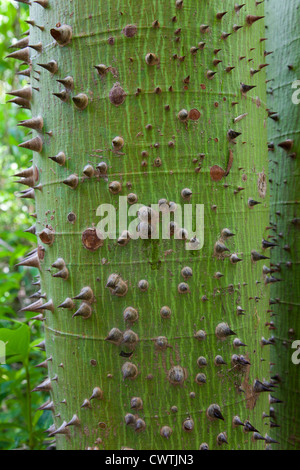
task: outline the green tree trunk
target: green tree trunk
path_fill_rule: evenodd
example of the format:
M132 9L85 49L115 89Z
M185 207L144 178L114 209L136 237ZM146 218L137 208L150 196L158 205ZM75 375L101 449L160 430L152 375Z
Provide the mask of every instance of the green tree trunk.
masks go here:
M215 2L160 0L140 1L50 0L31 3L30 12L34 24L30 28L30 45L39 45L30 53L33 117L43 117L43 129L33 130L34 162L39 171L38 187L34 191L37 206L36 229L39 242L43 249L39 251L42 293L46 292L45 327L49 381L37 389L51 389L58 449L199 449L205 443L212 449L262 449L269 442L263 413L268 414L268 397L269 381L268 309L269 288L262 271L269 250L263 249L262 240L268 237L268 165L266 111L264 5L250 0L239 10L233 0L225 0L219 8ZM183 240L131 240L123 246L115 240L106 240L100 248L93 229L99 221L95 211L100 204L109 203L118 207L119 195L148 206L164 199L180 205L184 203L205 204L204 248L198 251L187 251ZM65 300L76 297L85 287L90 287L81 298L67 302L71 309L58 308ZM76 414L75 425L65 427ZM117 283L112 280L113 273L119 276ZM217 326L223 323L229 324L228 329ZM49 4L46 9L37 3ZM41 307L32 310L40 314Z
M300 253L300 244L299 173L300 169L299 158L300 139L299 134L300 105L299 80L300 54L299 22L300 18L299 2L269 1L267 5L267 35L269 39L267 46L273 53L268 59L269 65L267 72L269 90L267 103L270 111L275 113L269 123L268 130L270 146L271 220L272 230L270 234L278 247L272 249L271 261L274 272L273 276L282 282L271 283L271 307L273 315L275 345L271 348L272 374L279 383L277 396L283 403L271 403L271 413L273 422L281 427L272 428L272 436L279 441L282 449L299 449L300 444L299 384L299 356L295 350L294 342L300 339L299 292L300 271L299 267Z

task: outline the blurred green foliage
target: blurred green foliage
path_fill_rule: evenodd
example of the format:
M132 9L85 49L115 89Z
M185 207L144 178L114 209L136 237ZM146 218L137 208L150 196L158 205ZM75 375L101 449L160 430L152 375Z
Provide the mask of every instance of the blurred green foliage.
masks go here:
M37 269L16 268L15 264L36 246L36 237L30 233L23 232L35 222L30 214L35 212L33 203L16 197L19 188L14 182L13 175L30 166L31 153L18 148L18 144L26 139L27 132L17 125L18 121L31 117L29 111L21 109L14 104L5 105L6 93L14 89L20 88L28 82L15 74L21 67L17 61L4 58L10 51L9 46L19 40L28 27L25 21L28 16L28 6L9 0L0 0L0 157L1 161L0 180L0 341L6 342L6 365L0 365L0 449L44 449L47 445L44 430L52 424L50 412L43 413L37 410L48 397L30 391L45 378L45 370L34 366L45 360L44 353L33 347L43 339L43 330L40 322L30 320L32 313L18 313L21 308L31 303L29 296L38 289L32 286L33 278L38 275Z

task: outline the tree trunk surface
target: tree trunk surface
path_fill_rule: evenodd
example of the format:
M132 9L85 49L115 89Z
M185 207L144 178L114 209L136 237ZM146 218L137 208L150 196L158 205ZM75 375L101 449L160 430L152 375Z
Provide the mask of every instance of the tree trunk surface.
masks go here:
M299 291L300 271L299 267L300 253L300 241L299 174L300 170L299 159L300 139L299 135L300 101L299 87L300 47L299 29L300 15L299 2L268 1L266 6L267 28L266 33L268 37L267 50L274 53L267 58L270 64L267 70L267 77L270 81L267 100L268 108L275 113L275 119L270 119L268 125L269 143L275 146L270 153L271 223L275 242L279 245L272 250L271 261L275 270L274 277L282 280L271 284L271 308L274 314L274 329L275 347L271 348L272 375L280 381L277 396L283 403L270 404L274 408L273 419L280 427L272 428L272 437L280 442L280 448L287 450L300 449L300 432L299 395L299 356L296 352L297 345L292 344L300 338L300 302ZM294 361L291 359L296 354Z
M30 27L30 44L42 43L42 51L31 49L33 97L32 104L33 117L42 116L44 123L42 132L33 132L43 140L43 151L34 153L34 163L39 171L39 186L35 193L37 209L37 234L44 251L40 256L41 286L54 306L53 311L45 311L45 335L58 449L199 449L204 442L211 449L261 449L270 442L259 438L270 432L262 413L269 414L268 391L270 345L262 346L262 337L268 340L270 278L262 273L270 251L262 248L262 239L268 239L269 230L267 128L264 20L264 5L251 0L237 12L233 0L206 2L163 0L140 1L50 0L48 9L33 2L29 12L36 25ZM102 247L94 234L99 220L96 211L100 204L112 204L118 209L119 197L134 194L141 205L157 204L162 198L177 204L204 204L205 216L204 246L201 250L187 251L185 240L131 240L123 247L114 240L105 240ZM68 303L70 309L58 308L65 300L75 298L86 286L93 290ZM294 205L284 206L285 217L294 218ZM52 62L52 73L39 66L56 60L58 68ZM193 192L190 201L181 196L187 188ZM235 415L246 425L232 425ZM75 85L70 87L70 81L57 82L71 76ZM75 425L64 427L75 416ZM218 365L218 355L226 364ZM247 421L261 434L256 435ZM236 334L228 336L229 328ZM237 337L244 346L238 346Z

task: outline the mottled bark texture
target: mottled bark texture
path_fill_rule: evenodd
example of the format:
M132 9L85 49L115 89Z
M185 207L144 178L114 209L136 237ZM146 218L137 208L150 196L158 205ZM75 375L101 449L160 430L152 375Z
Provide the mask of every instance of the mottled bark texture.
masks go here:
M268 415L269 365L270 344L268 338L270 276L263 276L263 265L268 263L269 249L261 241L269 236L268 171L266 94L264 4L250 0L238 8L234 1L154 0L144 1L48 0L46 9L35 1L31 6L30 44L40 46L30 50L33 118L43 117L42 129L36 125L33 134L34 163L39 171L38 187L26 195L35 195L37 210L36 229L38 238L42 292L46 292L45 327L49 380L40 389L50 390L58 449L200 449L261 449L270 444ZM205 247L199 251L186 251L183 240L130 240L128 244L107 240L101 245L92 228L99 222L95 209L102 203L118 204L119 195L129 196L129 200L148 205L162 200L205 205ZM41 313L41 306L32 309Z
M299 365L292 361L292 355L297 352L293 347L293 342L300 339L300 302L299 291L300 271L299 267L300 255L300 241L299 174L300 170L299 159L300 138L299 133L300 110L299 97L299 83L293 84L300 78L300 40L299 36L300 10L299 1L290 2L268 1L266 9L267 23L266 35L270 39L267 43L267 51L274 51L267 59L269 66L267 70L268 86L267 104L271 114L268 126L270 168L271 212L271 223L270 240L279 245L271 250L272 275L281 281L271 284L271 305L274 327L273 335L276 343L271 349L272 374L279 385L276 395L283 403L271 403L272 422L280 426L272 428L272 436L279 441L281 449L300 449L299 381Z

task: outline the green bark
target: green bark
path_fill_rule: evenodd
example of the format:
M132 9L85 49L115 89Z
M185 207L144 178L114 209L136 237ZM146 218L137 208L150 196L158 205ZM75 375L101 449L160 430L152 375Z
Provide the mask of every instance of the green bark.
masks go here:
M32 50L32 84L40 89L33 91L32 116L43 116L43 152L34 153L34 163L39 169L40 191L35 191L37 210L37 236L48 226L54 230L54 244L45 245L44 259L40 260L42 289L53 302L54 311L45 311L46 345L53 400L56 429L77 414L81 425L69 427L70 435L57 434L58 449L84 449L95 446L101 449L198 449L203 442L211 449L263 449L265 441L252 441L253 433L242 426L233 427L232 420L237 414L244 424L247 420L263 435L267 432L262 412L268 413L268 393L254 393L254 380L269 381L269 346L261 347L261 337L267 337L269 288L262 274L263 261L253 262L251 250L263 254L262 239L267 238L269 214L267 182L268 170L265 69L251 75L264 61L264 19L248 25L247 15L264 16L264 5L251 0L237 13L232 0L223 1L220 10L214 2L183 1L182 8L176 8L175 0L129 2L124 0L100 2L93 0L49 0L49 9L33 3L30 9L31 18L43 29L30 27L30 44L43 44L42 52ZM82 242L82 233L97 224L96 208L103 203L118 205L118 195L137 194L139 203L150 205L164 198L182 205L181 190L192 189L192 204L205 204L205 237L203 250L187 251L183 240L132 240L124 247L111 240L95 251L86 250ZM74 300L76 308L68 310L57 307L67 298L74 298L86 285L92 289L95 296L91 318L72 317L82 302ZM134 331L139 340L134 346L112 344L105 339L112 328ZM105 284L113 272L119 274L129 287L125 297L114 296ZM59 23L71 26L73 34L69 44L60 47L49 33ZM246 346L234 349L232 335L223 342L215 336L215 328L225 321ZM225 227L236 235L223 241L230 251L220 259L214 255L214 247ZM108 165L107 177L84 177L83 169L88 163L95 168L102 161ZM64 89L56 80L72 76L75 83L65 102L52 95ZM118 82L127 96L121 106L114 106L110 93ZM67 279L52 277L59 270L50 266L62 257L69 274ZM184 371L184 381L177 385L170 383L170 371L178 364ZM130 305L138 310L139 318L134 324L124 322L123 311ZM178 116L180 110L200 110L200 119L181 122ZM206 411L211 404L218 404L225 419L209 420ZM122 371L126 363L134 364L139 372L136 378L123 380ZM78 110L71 98L80 93L87 95L88 105L85 110ZM236 366L230 362L233 354L244 355L252 366ZM103 398L91 400L91 407L81 407L85 400L90 398L95 387L101 387ZM125 139L121 154L112 152L112 141L117 135ZM37 65L57 60L58 70L54 75ZM78 175L79 185L74 190L62 182L71 175ZM113 180L122 183L122 192L117 195L110 194L109 185ZM66 163L62 167L50 159L61 152L66 154ZM143 399L143 408L135 411L130 406L133 396ZM154 340L161 336L167 337L168 347L160 351ZM185 281L180 273L183 267L192 267L193 277ZM160 64L148 65L145 58L150 53L156 55ZM182 282L187 282L191 292L181 295L177 287ZM242 133L234 143L226 136L230 129ZM228 444L218 446L217 435L226 432ZM124 417L129 413L135 414L135 424L126 426ZM198 373L206 374L206 384L199 385L194 381ZM171 318L162 318L160 312L164 305L171 309ZM207 366L200 370L196 361L201 355L207 359ZM110 68L100 76L94 67L101 63ZM172 434L167 440L160 432L165 425L171 428ZM218 367L213 363L218 354L224 358L226 365ZM207 332L205 341L196 340L195 333L200 330ZM257 87L242 94L240 82ZM143 279L148 281L149 287L145 293L137 285ZM234 252L243 260L235 264L229 261ZM67 216L73 212L77 219L71 224ZM248 199L262 203L249 208ZM134 352L130 358L120 356L121 352ZM233 119L247 113L244 118L234 124ZM209 25L209 31L200 32L203 24ZM215 15L227 11L221 20ZM246 312L237 315L239 305ZM241 25L241 29L233 31L234 25ZM225 39L223 32L232 34ZM218 271L224 276L215 278Z
M298 33L300 16L299 2L268 1L267 6L267 35L269 40L266 47L274 53L268 58L269 66L266 73L269 79L268 108L277 114L275 121L270 119L268 130L268 138L274 145L274 150L270 152L271 214L272 230L270 234L279 246L272 250L271 260L274 269L279 271L273 275L282 281L272 284L271 291L274 331L275 345L272 349L271 361L275 364L272 368L272 375L277 376L280 382L277 396L283 403L270 405L274 408L273 421L281 427L272 429L272 436L279 441L282 449L299 449L299 426L300 418L298 405L299 399L299 365L292 362L292 355L296 352L292 346L294 341L299 340L300 334L299 309L300 302L299 293L300 272L299 268L300 250L300 240L299 223L300 219L299 200L299 150L300 146L299 129L300 110L298 89L291 86L299 78L300 58L300 41ZM293 140L291 147L286 141ZM283 147L278 145L283 143Z

